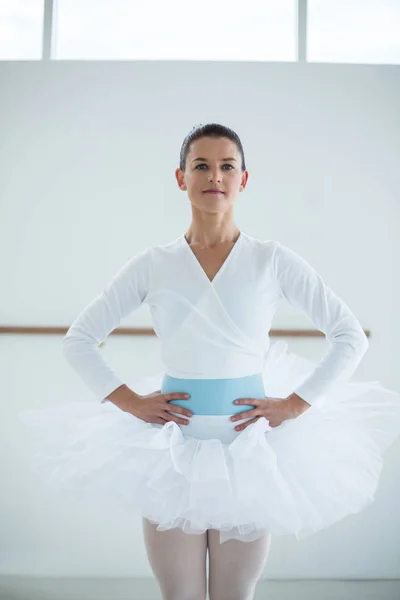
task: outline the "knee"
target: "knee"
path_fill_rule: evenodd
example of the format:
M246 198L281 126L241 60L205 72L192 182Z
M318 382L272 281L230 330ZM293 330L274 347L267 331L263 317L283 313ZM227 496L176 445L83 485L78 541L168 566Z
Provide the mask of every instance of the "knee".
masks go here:
M160 586L162 594L162 600L206 600L207 593L206 588L206 581L198 581L197 578L189 579L183 572L181 581L176 576L173 580L158 582Z

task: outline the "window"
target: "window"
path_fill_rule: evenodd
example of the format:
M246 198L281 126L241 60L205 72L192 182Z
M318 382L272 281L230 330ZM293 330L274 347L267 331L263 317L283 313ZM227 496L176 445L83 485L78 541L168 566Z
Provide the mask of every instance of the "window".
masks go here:
M79 60L177 60L291 62L305 59L310 62L373 64L400 64L400 0L201 0L197 3L185 0L62 0L0 0L0 60L74 59ZM46 5L46 30L43 24ZM303 17L307 13L307 28Z
M43 18L44 20L44 0L0 0L0 59L5 60L37 60L42 58Z
M178 60L293 61L297 60L297 0L213 0L201 0L195 3L188 0L164 0L146 2L137 0L58 0L56 15L56 31L52 57L56 59L120 59L143 60Z
M400 0L308 0L308 19L307 60L313 62L400 64Z

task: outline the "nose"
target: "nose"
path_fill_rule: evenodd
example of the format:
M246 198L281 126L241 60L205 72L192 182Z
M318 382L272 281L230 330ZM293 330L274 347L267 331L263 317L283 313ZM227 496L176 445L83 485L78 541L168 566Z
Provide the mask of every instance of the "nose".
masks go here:
M217 167L215 170L211 169L210 170L209 179L210 183L212 181L221 181L221 174Z

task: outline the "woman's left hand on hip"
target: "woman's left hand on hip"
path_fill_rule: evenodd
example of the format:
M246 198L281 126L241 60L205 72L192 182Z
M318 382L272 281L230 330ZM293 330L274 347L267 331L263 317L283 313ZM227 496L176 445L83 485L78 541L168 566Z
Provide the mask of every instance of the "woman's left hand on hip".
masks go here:
M241 398L234 401L235 405L245 404L254 406L255 408L244 412L235 414L230 418L233 422L245 419L250 419L234 428L239 431L244 429L249 425L257 421L259 418L264 417L268 420L271 427L277 427L284 421L288 419L295 418L291 410L291 406L287 399L288 398L272 398L268 397L264 399L246 398Z

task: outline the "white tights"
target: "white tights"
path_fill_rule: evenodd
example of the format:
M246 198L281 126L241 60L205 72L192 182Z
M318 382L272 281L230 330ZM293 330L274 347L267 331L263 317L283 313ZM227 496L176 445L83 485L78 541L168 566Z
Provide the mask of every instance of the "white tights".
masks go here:
M208 586L209 600L253 600L256 585L266 563L272 537L268 534L251 542L244 542L234 539L219 543L219 531L211 528L202 534L188 534L177 528L164 531L157 531L157 526L145 518L142 518L145 545L149 562L162 593L162 600L207 600L206 557L208 548L209 564L209 573Z

